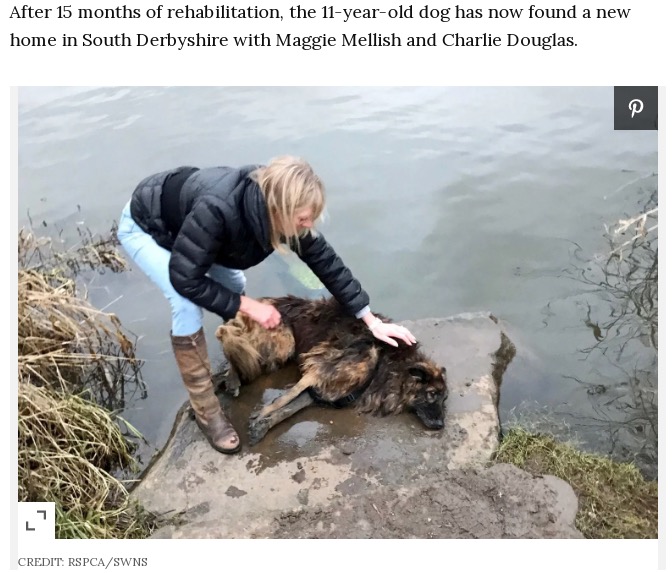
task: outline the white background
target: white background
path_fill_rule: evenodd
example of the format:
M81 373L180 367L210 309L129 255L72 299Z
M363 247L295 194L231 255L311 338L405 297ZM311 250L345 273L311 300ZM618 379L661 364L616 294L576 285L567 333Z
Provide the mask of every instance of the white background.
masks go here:
M17 209L16 97L10 86L197 85L453 85L458 86L648 85L669 86L661 92L660 170L661 247L661 351L660 488L661 495L660 536L664 540L666 506L664 481L667 444L664 419L669 393L665 392L666 308L666 150L664 146L665 110L669 108L670 58L670 3L647 0L631 1L537 2L538 7L569 8L575 4L579 18L572 20L528 20L529 2L509 1L454 2L327 2L301 2L303 8L333 5L337 9L414 7L416 19L308 20L290 20L288 9L299 2L261 0L232 6L277 7L286 15L284 21L264 20L126 20L58 20L54 10L50 19L9 19L14 3L3 4L2 63L7 85L2 94L10 140L5 156L6 172L11 173L9 263L15 270ZM223 571L276 568L340 571L351 568L402 571L445 569L452 571L478 570L482 567L521 571L573 570L651 571L666 563L663 544L652 541L573 542L431 541L411 540L386 542L172 541L155 540L136 542L59 542L34 548L34 556L123 556L148 557L149 566L138 570L159 571L211 566ZM9 48L10 32L20 36L55 36L59 41L63 33L78 37L86 33L102 36L143 33L153 36L207 34L231 36L253 33L308 35L329 34L340 39L342 34L395 33L400 36L454 33L469 35L515 33L522 36L572 35L579 46L553 49L503 47L495 48L353 48L335 47L312 52L290 47L252 48L118 48ZM13 337L6 355L10 366L5 412L12 424L8 438L3 439L12 472L2 472L6 492L3 504L11 532L16 526L15 384L16 378L16 272L11 273L10 311L7 317ZM422 20L416 16L422 7L447 8L458 4L463 8L502 8L524 8L522 19ZM631 8L628 19L581 19L583 8ZM187 0L154 2L127 0L128 8L185 7ZM71 2L74 8L113 8L124 3L78 1ZM16 565L17 535L10 537L12 567ZM58 2L40 0L26 5L54 9ZM188 3L193 8L203 7L204 0ZM11 566L6 556L0 568Z

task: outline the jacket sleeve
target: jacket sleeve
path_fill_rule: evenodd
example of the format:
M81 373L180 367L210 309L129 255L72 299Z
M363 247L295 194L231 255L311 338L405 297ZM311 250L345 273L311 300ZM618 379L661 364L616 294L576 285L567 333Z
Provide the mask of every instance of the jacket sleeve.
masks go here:
M309 267L334 297L350 314L354 315L369 304L369 297L361 285L324 237L322 234L310 233L299 239L299 249L294 249L297 254Z
M225 221L220 209L211 202L199 201L185 219L173 245L169 266L169 274L172 285L179 294L199 306L217 314L225 319L234 318L240 306L240 295L229 290L206 275L215 261L221 246Z

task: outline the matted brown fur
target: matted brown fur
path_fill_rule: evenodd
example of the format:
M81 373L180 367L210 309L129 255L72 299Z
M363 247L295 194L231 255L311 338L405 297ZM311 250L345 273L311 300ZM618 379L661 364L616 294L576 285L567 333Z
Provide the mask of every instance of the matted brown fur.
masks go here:
M233 319L217 329L216 335L231 366L227 387L235 393L239 384L252 382L262 374L272 372L295 359L301 373L300 381L274 402L254 415L250 423L251 441L258 441L275 424L315 401L339 407L350 401L360 412L383 416L398 414L406 410L414 411L426 427L439 430L444 424L446 388L445 370L421 352L418 344L410 346L399 340L399 347L394 347L376 339L362 321L345 313L334 299L309 300L292 296L260 299L274 305L282 315L282 322L276 329L268 330L240 313ZM379 316L386 323L390 319Z

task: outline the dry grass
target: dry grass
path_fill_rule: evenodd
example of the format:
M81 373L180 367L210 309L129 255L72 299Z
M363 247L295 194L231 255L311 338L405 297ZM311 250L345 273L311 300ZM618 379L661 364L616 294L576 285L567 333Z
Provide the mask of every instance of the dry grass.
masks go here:
M50 384L56 380L67 384L64 390L74 390L83 388L92 369L102 373L117 364L118 352L134 365L133 345L125 334L116 316L98 311L77 296L74 280L54 274L48 275L36 270L18 270L18 299L19 379L29 379L34 383Z
M19 234L18 321L19 380L29 380L34 384L52 386L59 383L61 390L77 393L87 389L93 400L111 410L123 407L125 383L130 380L142 385L139 375L139 364L134 355L134 345L115 315L94 308L79 294L75 277L86 267L94 268L97 264L116 273L125 268L124 260L116 253L114 240L93 239L66 253L55 250L48 240L37 238L23 231ZM83 259L77 263L78 256Z
M134 355L134 345L115 315L94 309L77 291L76 274L86 267L95 268L97 264L118 272L125 267L111 240L89 241L68 253L59 253L47 242L22 231L19 236L18 309L18 378L19 501L54 501L57 510L56 533L57 538L124 538L145 537L151 528L151 519L138 507L130 502L126 488L110 474L114 469L134 468L133 445L121 432L119 417L100 403L118 404L116 397L129 379L138 376L140 366ZM135 431L124 422L125 430Z
M116 236L117 227L115 223L111 229L107 237L94 237L91 232L78 229L79 241L76 245L66 250L55 248L51 239L46 237L37 237L32 232L22 229L18 236L18 256L19 268L28 269L40 269L46 272L53 271L75 276L85 269L101 272L108 269L116 273L125 270L126 266L125 260L120 255L117 249L118 243Z
M568 482L579 498L579 509L576 520L576 525L586 538L615 539L644 538L655 539L658 535L658 483L644 480L641 473L634 465L615 462L606 457L582 452L567 444L559 443L550 436L530 433L520 428L512 428L504 437L495 458L496 462L513 464L532 473L554 475Z
M145 523L141 509L130 503L125 487L108 473L114 468L134 466L135 461L115 419L103 409L79 396L60 393L46 387L37 387L30 383L19 383L18 415L19 429L18 463L19 469L19 500L24 501L53 501L57 505L56 538L121 538L144 537L150 522Z

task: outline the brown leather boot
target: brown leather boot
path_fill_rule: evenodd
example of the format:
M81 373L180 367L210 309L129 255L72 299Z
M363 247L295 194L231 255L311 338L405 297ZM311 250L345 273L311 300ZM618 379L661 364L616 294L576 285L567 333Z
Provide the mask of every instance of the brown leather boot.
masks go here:
M202 328L191 336L170 336L178 367L189 394L190 402L194 412L197 424L213 448L221 453L230 454L238 452L241 447L240 439L233 426L226 416L215 393L211 375L204 332Z

